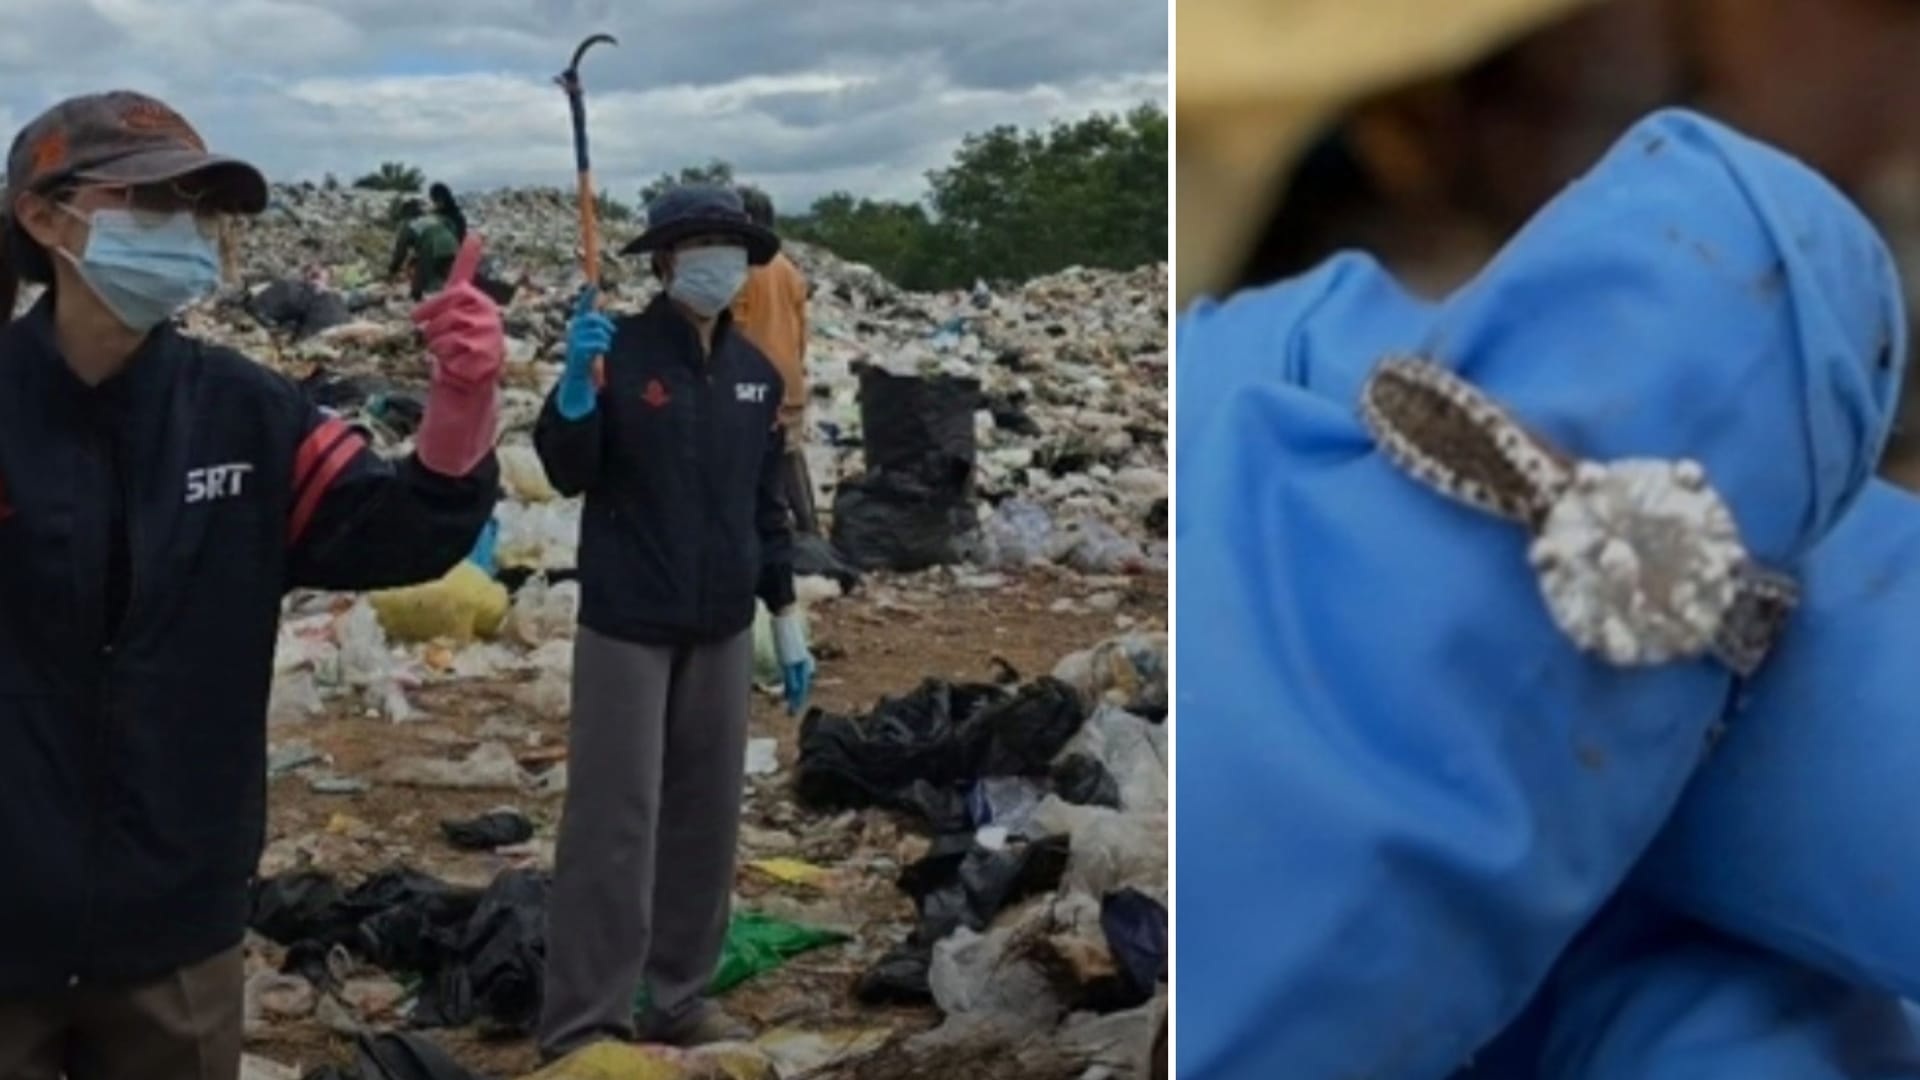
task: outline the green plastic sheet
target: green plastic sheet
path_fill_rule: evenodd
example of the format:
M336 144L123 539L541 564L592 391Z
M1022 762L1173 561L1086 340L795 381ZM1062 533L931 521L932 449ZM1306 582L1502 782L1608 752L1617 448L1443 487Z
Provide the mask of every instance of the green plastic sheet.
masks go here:
M753 912L738 912L730 921L719 966L708 988L709 993L717 996L755 977L783 966L788 960L805 953L851 940L848 934L800 925ZM646 1009L649 993L643 985L635 999L636 1009Z

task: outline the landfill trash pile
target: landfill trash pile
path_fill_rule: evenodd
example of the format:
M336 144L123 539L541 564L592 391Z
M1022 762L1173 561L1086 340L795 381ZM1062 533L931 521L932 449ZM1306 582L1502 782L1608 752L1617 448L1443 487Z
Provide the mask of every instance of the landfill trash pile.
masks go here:
M1103 575L1166 569L1167 273L1164 263L1126 273L1073 269L1016 287L919 294L898 289L871 269L797 242L787 249L811 282L809 458L819 506L844 508L849 493L881 547L851 561L870 569L910 570L965 560L1000 569L1048 561ZM191 331L236 347L301 379L314 399L360 422L384 450L403 451L418 423L425 373L403 285L382 281L392 242L391 195L308 184L276 187L267 212L237 225L239 283L186 315ZM543 396L558 376L577 271L577 217L572 192L532 189L467 195L462 207L489 247L483 274L512 295L504 310L509 345L503 420L504 468L513 503L502 515L502 565L552 571L571 569L578 501L558 500L531 450L529 434ZM652 278L640 263L607 259L605 290L612 311L634 310L653 294ZM902 550L883 542L904 516L923 538ZM623 224L613 223L609 238L623 240Z
M658 1054L636 1061L576 1063L545 1075L863 1077L938 1073L937 1059L1024 1062L1023 1075L1075 1075L1124 1057L1102 1076L1144 1076L1136 1068L1164 996L1166 394L1165 268L1071 272L999 292L908 294L874 272L797 244L791 252L813 283L809 460L829 535L850 539L834 511L854 505L852 543L802 537L795 554L824 711L805 723L772 721L778 706L765 699L745 763L748 801L726 965L714 986L763 1033L725 1060ZM473 227L488 238L493 283L511 293L500 456L504 493L493 528L441 581L359 596L304 591L288 597L276 652L269 735L272 811L249 939L248 1025L252 1076L329 1063L322 1080L460 1074L417 1063L436 1046L487 1075L527 1075L546 886L566 782L580 503L554 491L530 445L577 284L571 192L507 191L463 200ZM391 248L390 195L314 186L276 188L272 208L238 235L243 286L190 310L189 331L242 350L299 380L313 400L366 431L382 453L404 454L417 427L427 374L402 284L380 281ZM989 684L933 677L1006 657L1051 671L1064 643L1123 636L1065 660L1051 678L1023 679L1004 660ZM654 291L635 266L613 262L608 302L630 310ZM872 735L900 716L900 760ZM980 965L1007 964L1017 977L984 989ZM761 684L778 684L764 624Z

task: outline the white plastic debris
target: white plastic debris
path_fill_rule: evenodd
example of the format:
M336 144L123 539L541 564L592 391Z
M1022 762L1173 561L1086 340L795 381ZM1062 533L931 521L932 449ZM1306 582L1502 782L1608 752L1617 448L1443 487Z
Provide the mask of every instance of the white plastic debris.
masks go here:
M412 786L466 790L517 790L525 786L527 779L512 752L503 742L492 741L481 744L465 758L457 761L431 758L401 758L388 763L382 771L381 777L390 783Z
M747 776L765 776L772 775L778 771L777 749L779 744L775 738L751 738L747 746L745 770Z

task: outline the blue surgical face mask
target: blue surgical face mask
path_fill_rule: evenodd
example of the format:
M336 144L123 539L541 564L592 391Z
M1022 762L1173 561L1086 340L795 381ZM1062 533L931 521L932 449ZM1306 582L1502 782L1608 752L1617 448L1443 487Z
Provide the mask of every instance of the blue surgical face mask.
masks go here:
M84 251L78 259L64 250L60 251L111 312L130 329L143 334L189 305L213 292L219 286L221 265L215 242L191 210L164 214L116 209L97 209L88 214L62 206L63 210L89 223L89 237Z
M668 289L668 294L704 318L713 318L731 304L745 282L748 271L748 257L745 248L732 246L690 248L675 254Z

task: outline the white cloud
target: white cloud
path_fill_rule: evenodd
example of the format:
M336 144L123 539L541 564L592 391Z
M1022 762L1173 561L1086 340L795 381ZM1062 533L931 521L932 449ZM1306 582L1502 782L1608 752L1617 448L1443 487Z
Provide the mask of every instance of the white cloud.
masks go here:
M375 0L0 0L11 16L0 40L0 116L8 130L65 94L124 86L155 92L184 112L218 148L250 158L278 179L358 176L384 160L406 160L459 187L571 183L572 159L567 101L551 79L585 33L610 30L622 44L590 54L585 72L595 173L604 185L625 198L662 170L721 157L791 206L840 187L875 196L912 197L924 192L924 171L944 165L963 135L1003 124L1029 126L1166 98L1164 7L1149 0L963 0L910 4L839 0L777 5L754 0L654 0L646 5L600 0L418 0L404 5Z

